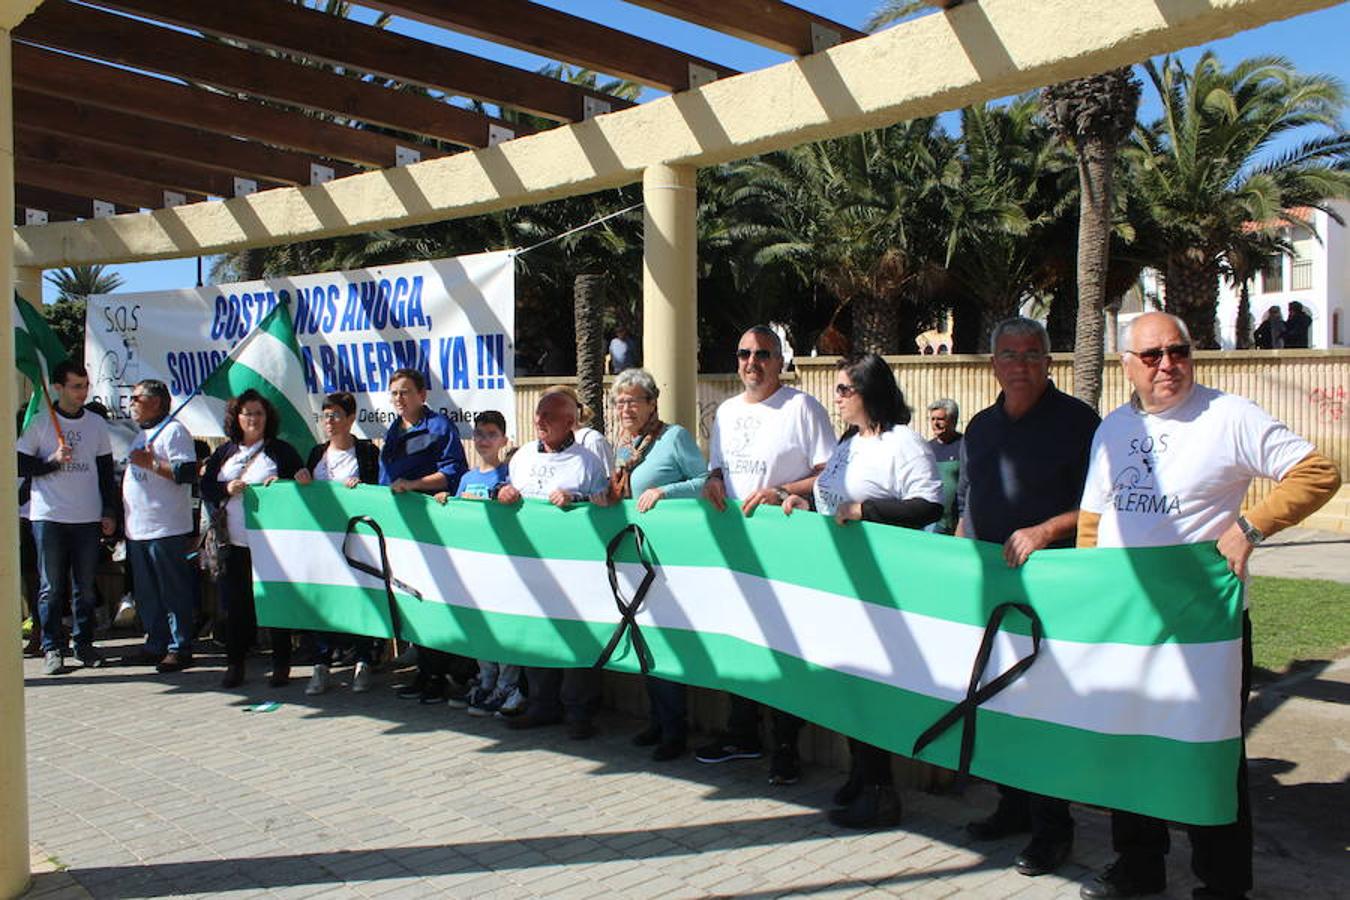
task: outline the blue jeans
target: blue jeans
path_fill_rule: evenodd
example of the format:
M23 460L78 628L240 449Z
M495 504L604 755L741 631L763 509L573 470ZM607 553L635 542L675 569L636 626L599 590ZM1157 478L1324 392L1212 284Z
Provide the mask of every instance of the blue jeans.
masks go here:
M68 644L61 619L73 586L71 605L74 625L73 638L76 648L90 647L94 639L95 577L100 548L100 522L71 524L47 521L33 521L32 525L38 560L39 580L39 607L43 651L64 650Z
M148 654L161 655L170 652L191 653L196 608L196 574L187 558L191 535L184 534L152 539L126 541L127 557L132 569L135 601L146 635L145 649Z

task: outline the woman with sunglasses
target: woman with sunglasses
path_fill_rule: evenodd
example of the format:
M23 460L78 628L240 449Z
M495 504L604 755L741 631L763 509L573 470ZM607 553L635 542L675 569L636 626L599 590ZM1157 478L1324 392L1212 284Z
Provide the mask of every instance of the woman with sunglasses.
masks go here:
M609 492L592 498L599 506L625 499L635 499L638 512L647 512L663 499L698 498L707 478L707 465L692 435L680 425L664 423L657 413L659 390L653 377L644 369L630 368L616 376L611 390L620 428ZM631 740L636 747L653 747L652 758L658 762L676 759L687 750L686 691L682 684L644 676L650 703L649 726Z
M228 401L223 427L228 440L208 458L201 480L201 496L214 508L225 506L230 548L215 584L218 604L227 611L227 669L220 685L226 688L238 687L244 680L246 655L256 636L257 622L253 592L251 563L242 499L244 491L251 486L265 486L279 479L293 479L304 485L312 479L294 447L278 437L279 419L271 402L251 388ZM290 629L272 629L273 663L270 685L278 688L289 683L291 636Z
M878 356L870 353L843 358L838 365L835 389L835 407L846 428L835 450L815 484L813 498L817 513L832 516L839 525L861 520L918 529L940 520L943 512L941 482L932 451L918 434L907 426L912 414L889 366ZM849 778L833 797L838 808L830 812L830 820L841 827L870 828L894 826L899 823L901 807L893 782L889 753L850 737L851 761ZM782 503L784 514L811 507L806 499L793 494Z

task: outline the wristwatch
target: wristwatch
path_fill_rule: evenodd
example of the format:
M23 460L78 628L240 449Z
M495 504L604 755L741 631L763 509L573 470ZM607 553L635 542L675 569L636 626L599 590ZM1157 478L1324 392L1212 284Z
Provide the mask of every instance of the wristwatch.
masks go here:
M1259 545L1265 538L1264 533L1259 529L1253 525L1243 516L1237 517L1237 524L1248 542L1254 547Z
M778 502L782 503L788 499L791 495L791 493L782 487L771 488L776 492Z

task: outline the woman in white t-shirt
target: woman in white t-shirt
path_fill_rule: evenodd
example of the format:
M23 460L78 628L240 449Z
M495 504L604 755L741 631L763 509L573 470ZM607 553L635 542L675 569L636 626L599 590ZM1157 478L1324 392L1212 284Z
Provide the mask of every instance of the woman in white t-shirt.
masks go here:
M907 426L912 414L889 366L876 354L865 354L840 360L834 392L836 409L847 428L814 486L813 497L816 512L833 517L839 525L861 520L919 529L940 519L943 512L941 482L932 451L918 434ZM852 759L848 781L834 795L837 808L830 813L831 822L844 827L869 828L893 826L899 823L901 804L894 787L889 753L850 737ZM784 514L811 506L806 499L793 494L783 502Z
M356 420L356 400L350 392L338 391L327 395L322 406L320 421L327 440L311 448L305 466L315 481L337 481L350 488L362 483L374 485L379 482L379 451L369 439L356 438L351 432ZM315 632L316 661L306 688L306 695L323 694L329 688L334 646L342 637L326 632ZM351 646L353 662L352 691L367 692L372 686L375 639L365 636L354 636L347 641Z

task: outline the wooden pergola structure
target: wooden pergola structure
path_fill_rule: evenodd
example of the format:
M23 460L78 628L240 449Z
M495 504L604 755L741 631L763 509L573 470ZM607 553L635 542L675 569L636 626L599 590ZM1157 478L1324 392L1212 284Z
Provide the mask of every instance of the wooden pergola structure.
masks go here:
M17 211L13 240L0 242L0 287L40 303L42 270L69 265L189 257L456 218L639 182L644 190L644 357L661 387L664 418L692 426L696 417L695 177L698 167L891 124L1106 70L1340 2L1329 0L929 0L941 10L870 37L777 0L628 0L661 13L757 42L795 58L749 74L526 0L370 0L362 5L647 85L670 95L642 104L278 0L90 0L0 0L0 203ZM29 880L22 678L18 641L0 643L0 897L18 896ZM19 596L14 457L0 455L0 621L17 622ZM0 351L0 443L13 443L15 384L12 343ZM0 334L13 332L11 305L0 303ZM513 111L559 126L531 130Z

